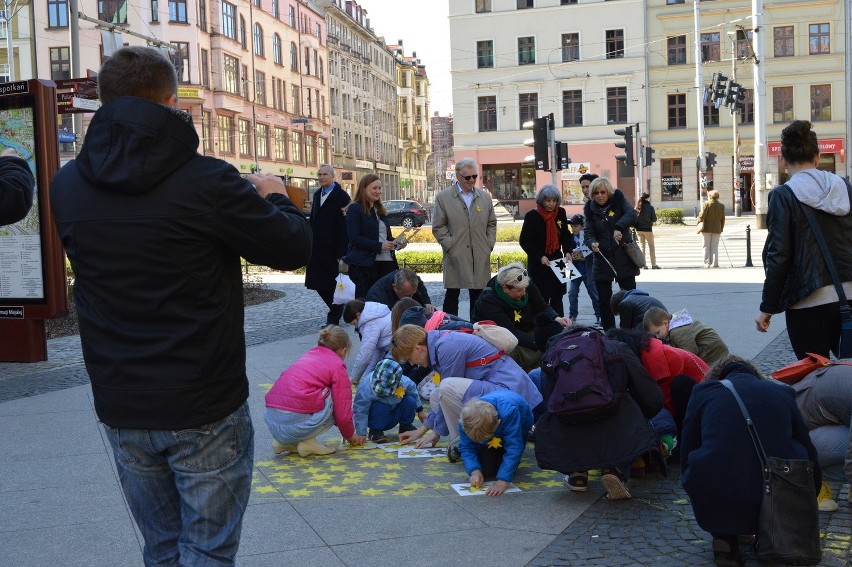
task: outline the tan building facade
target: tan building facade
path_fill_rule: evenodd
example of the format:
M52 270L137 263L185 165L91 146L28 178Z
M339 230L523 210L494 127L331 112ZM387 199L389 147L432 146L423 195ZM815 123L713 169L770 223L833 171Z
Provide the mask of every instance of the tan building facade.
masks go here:
M431 135L429 109L429 84L426 70L414 53L409 58L405 55L402 42L389 46L394 53L397 70L398 122L398 154L400 158L399 172L400 176L400 195L404 198L411 198L423 202L431 200L431 196L426 193L426 163L431 150Z

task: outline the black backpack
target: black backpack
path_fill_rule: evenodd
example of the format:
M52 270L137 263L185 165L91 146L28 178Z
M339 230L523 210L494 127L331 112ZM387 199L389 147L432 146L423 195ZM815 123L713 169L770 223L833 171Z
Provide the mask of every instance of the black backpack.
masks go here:
M552 339L549 347L541 361L541 368L545 377L543 388L548 412L570 423L586 423L606 417L614 413L623 395L623 391L614 391L612 384L626 384L626 367L623 355L615 342L596 329L588 327L574 326Z

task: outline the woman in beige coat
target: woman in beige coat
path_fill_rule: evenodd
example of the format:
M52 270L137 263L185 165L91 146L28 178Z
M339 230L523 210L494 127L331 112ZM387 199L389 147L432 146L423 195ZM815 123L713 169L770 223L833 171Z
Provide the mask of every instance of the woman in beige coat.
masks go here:
M718 249L721 232L723 231L725 220L725 209L723 204L719 202L719 192L714 190L708 194L709 199L704 204L698 220L701 224L698 232L702 234L704 241L704 268L719 267L718 258Z
M458 316L458 302L461 289L469 289L470 315L472 321L474 305L481 291L491 279L490 255L496 241L496 218L490 195L482 189L475 188L478 168L476 161L470 158L463 158L456 163L456 183L439 193L436 199L432 219L432 232L443 251L443 279L446 290L443 311Z

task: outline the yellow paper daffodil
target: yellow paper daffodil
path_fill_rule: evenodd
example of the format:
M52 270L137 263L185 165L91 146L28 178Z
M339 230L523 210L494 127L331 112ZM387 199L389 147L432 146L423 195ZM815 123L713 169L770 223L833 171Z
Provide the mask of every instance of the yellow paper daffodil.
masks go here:
M438 372L434 372L432 378L432 382L436 385L440 384L441 380L441 376Z
M516 322L520 322L522 318L522 315L520 311L516 310L514 310L514 321Z
M495 449L503 447L502 446L502 439L498 437L494 437L487 443L487 447L491 449Z
M394 394L396 397L401 398L405 395L405 388L401 385L395 389Z

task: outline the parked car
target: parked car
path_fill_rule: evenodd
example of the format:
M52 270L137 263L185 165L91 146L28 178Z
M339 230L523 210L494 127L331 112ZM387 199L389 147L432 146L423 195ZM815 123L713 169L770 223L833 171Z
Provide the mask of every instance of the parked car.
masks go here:
M402 226L406 228L415 227L419 227L428 221L428 216L426 210L419 202L411 200L390 200L383 203L387 212L387 216L389 223L393 226Z

